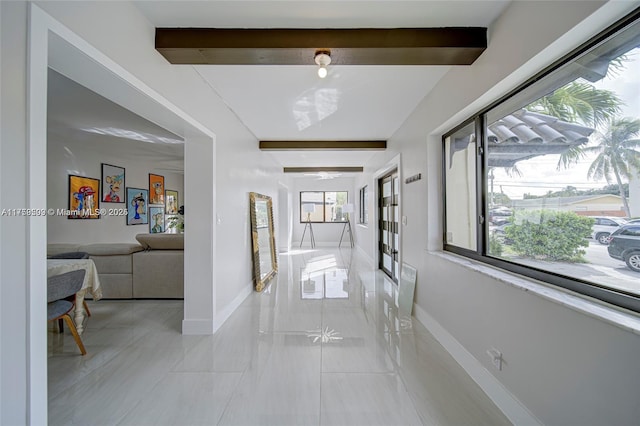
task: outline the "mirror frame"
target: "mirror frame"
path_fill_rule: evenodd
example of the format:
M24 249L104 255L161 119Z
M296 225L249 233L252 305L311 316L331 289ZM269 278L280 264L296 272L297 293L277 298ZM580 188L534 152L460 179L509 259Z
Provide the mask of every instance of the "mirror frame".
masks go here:
M255 290L259 292L264 289L268 281L276 275L277 271L277 263L275 239L272 197L253 192L250 192L250 213L252 237L252 243L253 263ZM271 255L271 270L261 279L262 273L260 266L260 261L258 235L256 213L255 209L257 200L263 200L267 202L267 208L269 232L269 240Z

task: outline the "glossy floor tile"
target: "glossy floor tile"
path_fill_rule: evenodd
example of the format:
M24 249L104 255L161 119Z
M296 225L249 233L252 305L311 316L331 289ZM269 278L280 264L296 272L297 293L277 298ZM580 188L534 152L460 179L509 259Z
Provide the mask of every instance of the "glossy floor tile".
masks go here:
M182 301L109 301L89 302L92 315L87 321L83 338L88 354L82 358L70 333L59 334L50 325L48 352L49 382L49 422L53 425L414 425L509 425L507 419L426 329L414 319L398 317L396 286L349 249L337 250L298 250L279 256L279 274L262 293L252 293L213 336L182 336L180 330L183 313Z

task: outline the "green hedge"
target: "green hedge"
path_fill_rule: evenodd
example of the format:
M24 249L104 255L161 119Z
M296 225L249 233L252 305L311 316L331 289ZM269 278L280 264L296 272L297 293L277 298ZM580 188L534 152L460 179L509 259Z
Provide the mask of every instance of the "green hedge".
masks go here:
M586 252L582 247L588 247L594 219L589 217L580 216L572 212L567 212L547 210L534 210L530 211L519 211L514 215L511 225L505 227L505 236L512 241L512 249L519 255L532 258L556 261L585 262L584 257Z

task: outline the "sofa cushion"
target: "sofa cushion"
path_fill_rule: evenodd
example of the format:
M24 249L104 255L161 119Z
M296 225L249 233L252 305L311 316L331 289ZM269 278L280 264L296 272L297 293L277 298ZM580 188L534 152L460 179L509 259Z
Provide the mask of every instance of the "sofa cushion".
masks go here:
M98 256L92 255L90 257L94 262L96 268L99 274L132 274L132 255L126 254L128 255L118 255Z
M144 250L144 248L138 244L122 243L97 243L80 246L80 250L88 253L92 256L126 255Z
M137 234L136 239L147 250L184 250L184 234L165 234Z

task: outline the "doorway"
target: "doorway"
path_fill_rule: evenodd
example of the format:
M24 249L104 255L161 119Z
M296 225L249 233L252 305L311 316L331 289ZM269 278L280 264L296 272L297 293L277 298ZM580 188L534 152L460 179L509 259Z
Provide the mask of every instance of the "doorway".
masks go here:
M379 208L379 240L378 244L379 256L379 268L383 271L396 283L398 283L399 269L399 225L398 221L399 215L399 178L397 169L395 169L382 177L378 180Z

